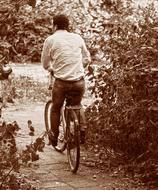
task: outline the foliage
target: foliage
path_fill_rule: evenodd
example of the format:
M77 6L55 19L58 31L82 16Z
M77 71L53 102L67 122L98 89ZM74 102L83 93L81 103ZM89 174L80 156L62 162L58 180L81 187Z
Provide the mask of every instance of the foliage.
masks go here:
M20 165L21 167L20 160L22 159L22 155L19 155L16 144L16 138L15 140L16 135L20 128L17 122L16 121L8 123L1 119L0 128L0 166L1 164L0 171L0 189L15 189L19 190L24 189L28 189L35 190L29 183L20 173Z
M40 60L41 52L44 40L48 36L52 33L52 18L54 14L63 12L64 10L68 11L70 7L69 6L73 1L67 3L63 2L60 3L56 0L57 1L46 0L48 1L43 1L39 4L36 5L36 10L32 9L26 5L22 6L19 5L16 9L17 3L13 3L13 5L8 1L4 4L7 6L3 6L0 12L2 15L5 10L6 12L6 16L0 20L1 24L0 37L1 47L0 51L1 55L1 59L2 63L11 61L14 62L39 62ZM74 3L75 5L71 7L74 8L75 6L74 13L76 9L77 11L78 4ZM5 19L9 16L9 20Z
M88 133L89 143L98 145L98 158L105 163L109 157L114 166L124 165L127 164L126 171L130 172L133 177L138 177L145 183L153 183L157 185L157 175L158 165L157 161L158 153L158 132L157 128L158 124L158 120L157 116L158 112L157 96L158 90L158 67L157 63L158 49L157 45L158 41L157 24L157 16L153 4L141 9L135 10L128 5L130 7L122 6L116 10L112 10L113 13L105 27L105 31L106 39L103 39L97 43L103 44L102 49L106 53L106 57L110 64L105 64L98 69L97 73L94 73L92 67L89 68L90 79L94 85L91 89L96 96L97 100L87 110L87 115L89 127Z
M44 100L48 97L50 97L50 91L48 91L46 84L41 82L36 82L31 79L32 78L26 77L21 76L18 80L18 78L14 78L14 80L12 82L12 88L16 89L15 90L15 97L20 98L26 98L31 100L40 101L46 101ZM23 86L23 90L22 88Z
M18 42L19 43L21 43L19 39L18 39L20 31L21 30L20 25L23 20L22 18L19 19L21 13L21 7L26 6L27 4L33 7L35 7L36 0L17 0L13 1L9 0L3 1L5 0L1 0L0 5L1 9L0 7L0 62L4 64L8 63L10 61L15 61L15 56L19 56ZM21 21L20 23L19 21L20 19Z
M49 92L45 83L41 82L34 81L31 77L26 76L22 76L16 77L13 76L13 79L12 77L10 85L9 85L6 84L7 91L10 96L11 99L19 100L28 99L28 101L45 101L49 96L50 98L51 93L50 90Z
M41 82L34 81L31 77L25 76L20 76L16 77L13 75L7 80L1 81L0 105L0 118L3 114L3 110L8 104L9 103L11 104L15 102L22 102L27 99L27 102L33 101L34 102L36 101L43 102L51 96L51 92L50 91L45 83ZM32 133L31 130L30 133Z
M39 154L38 156L37 152L42 152L45 145L44 138L45 134L41 137L37 137L36 140L29 145L28 146L27 144L25 149L20 151L17 149L16 140L16 136L20 128L17 122L15 121L11 123L6 123L4 119L3 121L1 118L0 129L0 166L1 164L0 171L0 189L18 189L16 190L26 189L35 190L35 188L29 184L29 181L20 173L20 169L21 165L25 164L25 165L31 162L35 161L39 159Z
M35 9L32 9L26 5L21 4L17 3L10 4L9 0L2 7L0 13L6 11L6 16L2 17L1 22L1 29L0 33L1 39L1 54L6 57L1 58L3 62L7 62L11 61L16 62L39 62L44 39L52 33L52 18L55 14L59 13L63 13L67 14L70 18L71 22L70 30L80 33L87 42L88 47L90 48L91 54L94 60L99 58L103 54L102 48L98 48L103 46L103 43L99 43L103 40L104 28L106 23L105 22L109 15L105 11L100 8L100 6L106 6L109 10L109 5L106 0L102 2L101 0L96 2L92 0L87 2L74 0L54 1L49 0L43 1L39 4L36 5ZM8 16L8 19L4 18Z
M36 138L34 142L32 142L28 145L22 150L18 150L17 147L16 138L17 134L20 129L19 125L16 121L12 122L6 123L6 121L0 117L0 166L1 164L0 171L0 189L15 189L19 190L23 189L23 190L27 189L34 190L36 189L32 186L31 187L29 180L25 176L21 174L20 169L21 165L27 166L31 163L39 159L39 155L38 152L43 152L43 147L44 149L45 144L44 140L45 134ZM39 83L34 81L30 78L21 76L17 77L12 76L9 81L2 81L4 87L5 91L3 94L2 104L3 102L2 117L3 115L3 109L8 106L8 102L13 103L23 99L33 101L44 101L46 97L50 96L45 84ZM28 119L28 130L29 130L28 134L31 136L35 134L35 130L32 126L32 121Z

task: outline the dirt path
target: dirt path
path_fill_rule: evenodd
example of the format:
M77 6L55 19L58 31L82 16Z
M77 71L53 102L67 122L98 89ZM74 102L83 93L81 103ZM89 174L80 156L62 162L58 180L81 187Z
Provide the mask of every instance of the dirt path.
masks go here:
M31 163L29 167L22 167L21 170L23 174L27 176L28 179L31 179L31 183L39 190L100 190L147 190L147 188L140 188L136 187L130 183L128 179L122 179L110 176L109 174L103 173L93 167L89 167L85 166L84 158L82 159L79 170L77 174L72 174L69 170L67 162L66 151L63 155L57 152L50 146L46 145L43 152L39 153L40 159L32 163ZM35 102L30 104L29 102L24 104L17 103L10 105L6 108L4 110L3 116L6 121L12 121L16 120L18 123L21 129L18 135L17 140L17 145L19 149L22 149L32 141L39 136L44 132L44 118L43 120L44 103ZM31 138L28 134L29 131L27 127L27 120L31 120L35 129L35 136ZM81 156L83 158L86 151L82 151Z

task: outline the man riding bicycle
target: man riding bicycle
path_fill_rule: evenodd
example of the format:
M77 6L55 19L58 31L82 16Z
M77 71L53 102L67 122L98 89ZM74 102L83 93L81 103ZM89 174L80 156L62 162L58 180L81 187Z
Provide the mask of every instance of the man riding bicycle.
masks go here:
M70 32L69 31L69 19L64 15L58 15L53 18L53 24L54 34L50 36L46 39L44 43L41 57L41 61L43 65L44 69L48 70L49 72L53 73L55 79L54 84L52 91L52 99L53 103L52 112L51 131L49 136L52 145L56 147L59 133L60 115L60 111L66 97L70 92L75 92L72 101L72 105L80 105L83 95L85 91L84 68L91 61L90 54L87 48L83 39L80 35ZM81 129L81 138L83 143L85 134L84 129Z

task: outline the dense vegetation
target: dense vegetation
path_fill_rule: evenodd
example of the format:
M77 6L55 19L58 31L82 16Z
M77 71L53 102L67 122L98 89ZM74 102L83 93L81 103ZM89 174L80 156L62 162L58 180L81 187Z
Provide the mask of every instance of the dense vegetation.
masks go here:
M142 8L135 8L132 4L132 0L120 1L122 0L108 0L90 1L86 2L82 1L60 1L43 1L32 10L26 6L16 9L16 14L12 17L6 23L8 27L1 27L0 33L2 45L9 48L9 60L16 62L24 62L28 61L35 62L39 62L43 40L52 32L51 20L54 14L63 12L71 16L72 25L71 29L79 33L84 37L91 52L93 63L98 64L99 68L96 72L90 65L88 74L92 85L90 89L96 97L96 101L91 106L87 108L86 113L88 121L88 140L87 144L93 146L97 155L97 160L96 164L110 168L117 167L122 168L133 177L139 178L142 182L157 185L158 171L158 113L158 66L157 62L158 56L158 24L157 20L158 16L154 4L150 4L146 7ZM2 47L1 52L5 52ZM4 13L2 9L0 13Z
M99 49L106 53L106 56L110 64L103 64L98 70L97 74L95 74L91 67L90 72L91 79L94 84L92 88L92 92L95 93L97 99L91 107L87 108L87 114L89 126L88 136L89 138L89 143L97 145L98 165L99 163L99 158L105 165L107 168L107 160L111 160L110 165L109 163L110 168L122 165L124 169L134 177L139 177L142 182L157 185L158 172L158 164L157 160L158 156L158 116L157 118L158 112L158 66L157 62L158 54L158 36L157 29L158 25L157 20L157 16L153 4L144 9L133 10L129 3L127 7L117 6L117 10L113 10L115 14L109 18L110 30L105 25L105 30L101 34L99 44L101 44Z

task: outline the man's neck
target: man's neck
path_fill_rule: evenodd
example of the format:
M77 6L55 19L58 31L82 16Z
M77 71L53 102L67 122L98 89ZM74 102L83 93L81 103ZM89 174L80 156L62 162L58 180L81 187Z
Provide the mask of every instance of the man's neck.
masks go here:
M67 30L63 29L58 29L54 32L69 32Z

